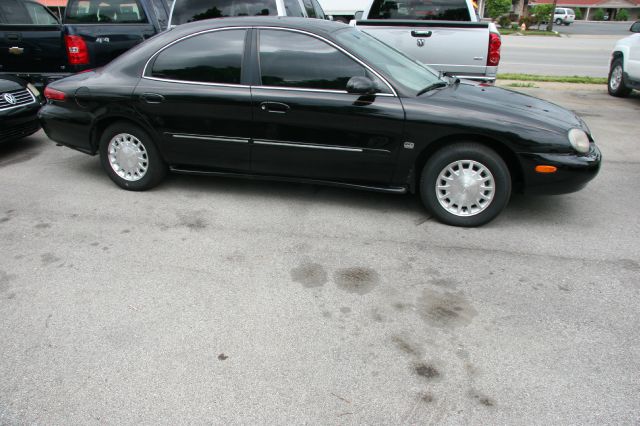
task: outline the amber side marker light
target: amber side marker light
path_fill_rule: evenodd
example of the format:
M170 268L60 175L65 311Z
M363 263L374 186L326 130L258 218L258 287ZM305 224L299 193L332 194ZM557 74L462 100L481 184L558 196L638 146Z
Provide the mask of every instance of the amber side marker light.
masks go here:
M557 167L553 166L545 165L539 165L535 167L535 171L538 173L547 174L554 173L557 171Z

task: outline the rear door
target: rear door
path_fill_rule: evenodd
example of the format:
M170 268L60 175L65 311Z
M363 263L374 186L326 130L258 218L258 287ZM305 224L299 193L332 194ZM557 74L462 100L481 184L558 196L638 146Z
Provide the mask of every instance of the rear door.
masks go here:
M66 57L63 40L62 27L56 17L43 6L36 2L12 0L0 0L0 72L49 73L57 73L65 71Z
M89 55L89 64L82 65L77 70L99 67L106 64L139 43L152 36L157 32L151 20L148 11L144 9L140 0L70 0L66 10L64 23L68 34L74 36L80 36L86 44Z

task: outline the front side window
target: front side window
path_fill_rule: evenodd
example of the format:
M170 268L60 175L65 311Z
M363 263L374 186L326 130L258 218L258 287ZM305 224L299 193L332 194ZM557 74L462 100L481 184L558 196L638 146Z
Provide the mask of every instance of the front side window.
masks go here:
M334 90L346 90L347 83L352 77L359 76L371 77L365 68L342 52L330 45L316 38L306 35L288 31L270 30L261 30L259 38L259 54L262 82L263 86Z
M242 59L244 55L246 29L217 31L198 35L176 43L158 54L153 64L150 76L158 78L191 82L229 84L241 84Z
M65 23L78 24L88 23L117 24L147 23L147 18L138 0L71 0L68 5L66 10Z
M316 13L312 3L311 0L303 0L303 3L306 11L309 18L316 18Z
M207 19L240 16L278 16L276 0L176 0L173 7L172 25L177 25Z
M32 16L25 7L26 3L22 4L15 0L2 0L0 3L0 22L4 24L29 25L34 24Z
M305 16L300 5L299 0L284 0L284 4L285 8L286 16L297 17L303 17Z
M50 13L44 6L38 3L32 2L25 2L24 4L29 14L33 24L40 25L57 25L59 24L55 16Z
M319 19L326 19L326 17L324 13L324 11L320 5L317 1L318 0L311 0L316 13L316 17Z
M415 20L438 20L469 21L471 20L466 0L405 0L401 1L389 0L374 0L369 15L369 19L392 19Z

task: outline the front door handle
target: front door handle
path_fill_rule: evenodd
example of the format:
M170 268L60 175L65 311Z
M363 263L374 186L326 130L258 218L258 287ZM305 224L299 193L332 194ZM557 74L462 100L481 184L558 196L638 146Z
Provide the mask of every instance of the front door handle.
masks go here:
M141 95L141 99L145 102L151 104L158 104L164 102L165 99L163 95L153 93L145 93Z
M281 114L285 114L291 109L289 105L283 103L275 102L264 102L260 104L260 109L265 112L276 113Z
M6 36L7 41L12 42L21 42L22 38L21 33L7 33Z
M418 38L427 38L432 36L432 31L428 31L412 30L411 33L412 36Z

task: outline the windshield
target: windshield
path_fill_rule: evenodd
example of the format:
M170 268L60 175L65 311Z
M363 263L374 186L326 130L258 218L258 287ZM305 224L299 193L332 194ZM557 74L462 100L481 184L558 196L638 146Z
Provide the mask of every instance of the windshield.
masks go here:
M409 58L400 52L375 38L361 31L350 28L346 28L335 33L335 37L342 46L360 56L377 71L388 77L403 86L407 91L416 93L433 84L442 81L435 71Z
M206 19L239 16L277 16L278 14L275 0L176 0L174 5L171 25L177 25Z

